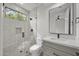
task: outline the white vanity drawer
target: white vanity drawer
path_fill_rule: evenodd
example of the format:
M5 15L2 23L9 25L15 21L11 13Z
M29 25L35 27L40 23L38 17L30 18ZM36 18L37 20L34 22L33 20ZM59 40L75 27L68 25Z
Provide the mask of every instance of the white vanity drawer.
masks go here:
M45 45L43 47L43 51L45 56L70 56L70 54L68 54L59 50L49 47Z
M53 52L50 47L49 47L45 45L43 47L43 55L46 56L54 56L53 53Z
M69 54L73 56L73 55L77 55L76 52L77 52L78 54L79 50L72 48L61 45L59 45L57 44L44 41L43 43L43 47L45 45L49 47L53 48L66 53L67 54Z
M70 54L68 54L59 50L52 48L53 54L53 55L58 56L70 56Z

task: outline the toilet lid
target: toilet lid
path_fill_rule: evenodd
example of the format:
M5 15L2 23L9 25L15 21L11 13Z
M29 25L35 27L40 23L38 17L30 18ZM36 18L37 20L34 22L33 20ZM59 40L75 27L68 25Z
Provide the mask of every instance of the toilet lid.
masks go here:
M29 49L32 50L36 50L41 47L40 46L40 45L34 45Z

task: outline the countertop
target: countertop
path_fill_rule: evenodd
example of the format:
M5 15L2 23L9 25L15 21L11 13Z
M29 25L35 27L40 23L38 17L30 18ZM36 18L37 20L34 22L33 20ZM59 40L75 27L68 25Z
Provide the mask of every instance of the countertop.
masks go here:
M61 39L49 38L43 38L43 41L47 41L53 43L59 44L64 46L71 47L77 49L79 49L79 40L73 39L75 40L69 40L71 39L67 40L69 39L65 40L67 39Z

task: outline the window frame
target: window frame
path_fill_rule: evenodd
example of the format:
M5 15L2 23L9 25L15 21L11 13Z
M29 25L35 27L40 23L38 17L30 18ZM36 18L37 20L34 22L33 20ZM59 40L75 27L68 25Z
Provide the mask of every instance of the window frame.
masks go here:
M17 20L20 21L26 21L28 16L25 14L19 11L13 9L6 6L4 8L5 12L4 10L4 16L6 19L6 9L9 9L13 11L18 13L19 14L26 16L26 19L24 20L25 19L21 20ZM16 20L15 18L14 20Z

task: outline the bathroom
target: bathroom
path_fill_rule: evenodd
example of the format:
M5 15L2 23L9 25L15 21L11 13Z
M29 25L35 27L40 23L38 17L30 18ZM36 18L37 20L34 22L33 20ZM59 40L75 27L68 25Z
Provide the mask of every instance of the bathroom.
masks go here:
M79 8L79 3L0 3L0 34L1 39L0 40L0 55L3 56L79 56L79 10L78 12Z

